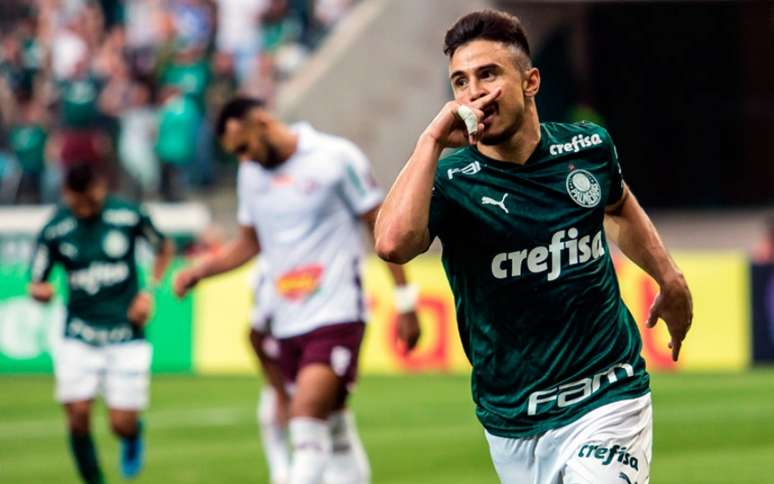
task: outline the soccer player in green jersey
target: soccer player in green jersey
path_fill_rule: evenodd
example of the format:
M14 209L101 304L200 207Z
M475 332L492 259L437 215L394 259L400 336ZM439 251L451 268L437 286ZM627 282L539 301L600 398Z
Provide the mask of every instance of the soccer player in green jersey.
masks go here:
M54 264L61 264L66 272L69 292L63 340L53 353L57 400L63 404L68 420L70 447L80 475L86 483L99 483L103 480L90 430L90 419L93 400L100 391L104 394L112 430L121 440L121 470L125 477L133 477L141 471L143 450L139 412L147 406L152 349L144 337L144 326L152 312L153 288L159 283L171 259L174 249L172 243L157 230L146 213L138 207L108 195L106 182L91 166L84 165L71 168L65 175L62 193L64 202L40 232L32 260L29 293L36 301L47 302L54 297L54 289L47 280ZM140 291L135 256L136 238L143 238L149 242L156 254L148 289Z
M464 349L472 365L472 391L478 417L484 427L495 469L503 483L619 484L623 482L648 483L652 427L649 379L641 353L641 341L635 321L621 299L607 237L658 282L660 289L647 323L650 327L663 318L671 336L672 357L676 360L692 319L692 300L685 279L669 255L649 219L623 180L614 143L605 128L589 123L540 123L535 102L541 75L531 64L528 40L517 17L487 9L464 16L446 34L445 45L454 100L446 104L422 134L415 149L386 198L376 222L376 251L386 260L402 264L428 249L435 236L441 240L443 264L455 298L459 331ZM439 161L443 148L462 148Z

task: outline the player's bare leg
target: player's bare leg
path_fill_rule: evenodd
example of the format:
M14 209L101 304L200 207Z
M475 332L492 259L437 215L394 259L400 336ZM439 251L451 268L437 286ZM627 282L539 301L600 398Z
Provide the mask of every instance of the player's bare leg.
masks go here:
M332 450L332 443L328 419L338 404L344 389L342 381L329 366L321 364L314 364L303 367L297 376L295 391L291 401L289 430L293 454L291 467L290 484L318 484L322 482L324 472L329 462Z
M143 464L143 455L142 424L139 418L139 412L135 410L129 410L110 408L109 413L110 424L113 432L121 441L121 471L124 477L131 478L139 474Z
M133 410L113 409L109 409L109 416L111 429L116 436L123 439L133 437L137 435L139 424L139 412Z
M90 421L92 400L65 402L64 407L68 421L70 447L79 473L82 479L88 484L102 483L103 479L90 429Z

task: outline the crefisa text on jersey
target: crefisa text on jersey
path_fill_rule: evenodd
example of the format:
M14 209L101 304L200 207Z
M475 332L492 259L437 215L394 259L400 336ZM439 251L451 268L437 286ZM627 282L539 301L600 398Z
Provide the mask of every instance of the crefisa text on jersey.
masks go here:
M567 265L573 265L585 263L591 260L597 260L605 254L602 231L597 232L594 236L588 235L578 238L579 232L575 227L568 230L559 230L551 236L551 243L547 246L538 246L533 248L500 253L496 254L492 259L491 270L494 277L498 279L504 279L508 277L521 277L525 260L528 273L536 274L548 271L547 280L552 281L558 278L561 273L562 252L566 249L567 253ZM568 239L563 241L566 233ZM551 257L549 265L549 253Z
M559 144L554 144L549 147L549 151L551 155L558 155L564 153L578 153L582 148L586 148L602 144L602 137L598 134L594 134L590 136L584 136L579 134L573 137L569 143Z

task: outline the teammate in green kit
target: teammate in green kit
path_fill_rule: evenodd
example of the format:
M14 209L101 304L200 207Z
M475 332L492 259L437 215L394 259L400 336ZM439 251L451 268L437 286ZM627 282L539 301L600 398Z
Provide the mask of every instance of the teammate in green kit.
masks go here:
M144 337L144 326L151 314L153 288L159 283L172 257L173 245L155 228L147 214L136 206L108 195L106 182L88 165L72 167L65 175L62 193L64 202L40 232L32 260L29 293L36 301L47 302L53 298L54 290L47 280L53 266L61 263L66 273L69 291L63 341L54 351L57 400L63 404L68 420L71 450L81 477L88 483L102 483L102 476L90 430L91 404L99 391L104 395L113 432L121 439L121 470L125 477L133 477L141 471L143 450L139 412L147 406L151 349ZM140 291L135 256L136 238L143 238L149 242L156 255L148 288Z
M382 207L376 225L377 252L386 260L403 264L427 249L435 236L441 240L443 264L455 298L460 337L472 367L472 391L478 418L484 426L495 468L503 483L619 484L626 481L648 483L652 432L649 380L641 354L641 341L634 318L622 302L606 236L659 283L661 290L651 310L648 326L663 318L671 336L672 357L676 360L693 316L690 290L650 221L623 180L615 147L607 130L593 123L539 123L535 100L540 84L540 73L531 64L528 40L517 17L490 10L472 13L460 19L446 34L445 45L454 100L446 104L422 135ZM443 148L462 148L439 161ZM465 116L473 122L466 130Z

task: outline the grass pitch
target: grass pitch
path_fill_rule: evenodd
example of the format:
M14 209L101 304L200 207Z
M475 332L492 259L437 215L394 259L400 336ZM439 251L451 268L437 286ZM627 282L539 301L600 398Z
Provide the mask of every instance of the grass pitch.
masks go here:
M756 484L774 482L770 471L774 457L774 368L737 375L653 375L655 433L652 484ZM353 401L361 433L372 463L374 484L475 484L498 483L488 457L482 430L474 417L467 376L374 377L363 378ZM257 436L255 409L260 380L250 377L202 377L156 376L153 381L152 408L146 415L146 467L136 483L266 483L268 478ZM53 382L51 377L9 377L0 377L0 483L78 483L68 452L62 412L52 401ZM108 432L103 408L99 405L93 423L101 461L109 482L121 482L117 467L118 445Z

